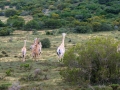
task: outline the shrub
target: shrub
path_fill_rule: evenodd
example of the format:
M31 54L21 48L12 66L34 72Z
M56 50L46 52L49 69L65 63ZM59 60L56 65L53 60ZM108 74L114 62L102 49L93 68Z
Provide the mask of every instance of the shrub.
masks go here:
M26 23L25 28L26 30L39 29L40 28L39 24L36 20L32 20Z
M101 27L101 31L109 31L113 30L113 29L112 25L106 23L102 23L100 29Z
M5 12L4 11L0 11L0 16L4 16L5 14Z
M75 32L78 33L88 33L92 32L92 27L91 27L87 25L88 26L76 26L74 29Z
M21 64L20 67L20 69L26 70L30 70L31 69L31 65L27 63L23 64Z
M61 20L57 19L48 19L44 21L46 28L52 28L52 29L56 28L60 28L61 27L63 23L62 24Z
M9 76L11 75L11 71L13 70L9 69L7 70L6 71L6 75Z
M13 16L18 14L16 10L12 9L9 9L5 11L5 16L8 17Z
M50 48L51 44L49 39L48 38L44 38L46 39L41 40L42 46L42 48Z
M99 22L92 22L93 32L101 31L100 27L101 29L101 23Z
M20 15L22 16L26 16L30 14L30 12L28 11L22 11Z
M11 28L3 27L4 28L0 28L0 36L5 36L10 35L13 31L12 32Z
M108 13L119 14L120 10L119 8L111 7L107 8L104 10Z
M115 83L119 83L120 79L118 79L119 77L119 73L118 69L119 69L118 63L120 59L120 56L118 52L117 54L116 48L118 44L118 42L114 39L110 37L95 37L97 38L93 38L81 44L75 45L77 46L72 47L67 51L66 52L63 59L63 62L66 67L65 69L61 70L60 74L61 74L64 80L72 83L79 84L98 84Z
M51 31L46 31L46 35L53 35L53 32Z
M8 26L18 28L16 29L20 29L23 28L25 24L25 20L21 17L15 16L8 18L7 23Z

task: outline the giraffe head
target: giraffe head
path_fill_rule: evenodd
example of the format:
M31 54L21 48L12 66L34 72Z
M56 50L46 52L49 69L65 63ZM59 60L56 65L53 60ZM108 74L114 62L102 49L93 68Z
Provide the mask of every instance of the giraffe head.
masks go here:
M65 37L66 35L66 33L62 33L62 36Z
M24 40L25 43L27 40Z

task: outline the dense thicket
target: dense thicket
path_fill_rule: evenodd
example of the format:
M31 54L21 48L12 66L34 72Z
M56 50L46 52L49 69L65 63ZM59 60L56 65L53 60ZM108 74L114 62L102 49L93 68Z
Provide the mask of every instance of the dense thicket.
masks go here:
M116 83L120 83L119 75L120 75L119 69L120 69L119 65L120 59L119 51L118 53L117 51L117 47L118 43L115 39L108 37L96 37L84 42L86 43L79 44L75 46L71 47L71 49L67 50L64 56L63 62L66 68L62 69L60 73L65 81L72 83L81 85L83 84L87 85L88 84L105 84Z
M0 11L0 15L2 16L4 15L8 17L15 15L22 16L30 15L33 16L33 20L32 20L25 25L25 30L35 29L39 30L40 29L45 29L64 28L72 28L73 32L81 33L85 33L101 31L108 31L116 29L120 30L120 1L118 0L12 0L8 1L1 1L0 7L2 10ZM9 9L5 9L5 6L9 6L11 8ZM31 25L32 23L32 27ZM118 28L115 28L116 27Z

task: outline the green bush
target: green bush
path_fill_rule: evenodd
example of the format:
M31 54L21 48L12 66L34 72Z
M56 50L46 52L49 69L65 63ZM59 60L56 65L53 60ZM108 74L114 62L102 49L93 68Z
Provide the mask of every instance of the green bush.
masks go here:
M4 27L2 28L0 28L0 36L5 36L9 35L14 31L10 28Z
M27 22L25 26L25 30L26 30L39 29L40 28L39 24L36 20L32 20L28 22Z
M5 15L4 11L0 11L0 16L4 16Z
M106 8L105 11L108 13L119 14L120 10L120 8L112 7L108 7L110 8Z
M5 16L8 17L13 16L18 14L16 10L12 9L9 9L5 11Z
M50 48L51 44L49 39L48 38L44 38L46 39L41 40L42 46L42 48Z
M25 20L21 17L15 16L13 16L7 19L7 25L11 27L15 27L15 28L19 29L23 28L25 24Z
M46 35L53 35L53 32L51 31L46 31Z
M110 37L97 37L95 38L89 39L89 40L81 44L75 45L77 46L72 47L66 51L65 56L64 54L63 62L66 67L65 69L61 70L60 74L61 74L64 80L72 83L79 84L83 84L87 83L92 84L101 84L114 83L118 83L120 82L119 75L119 68L118 63L120 60L120 53L117 53L116 48L118 44L118 42L114 39Z
M87 25L88 26L76 26L74 29L75 32L78 33L91 33L92 31L92 27L91 27Z
M11 71L13 70L9 69L7 70L6 71L6 76L10 76L11 75Z
M27 63L23 64L21 64L20 67L20 69L26 70L30 70L31 69L31 65Z
M62 24L61 20L57 19L48 19L44 21L46 29L47 28L53 28L51 29L60 28L61 27L63 23Z
M113 28L111 24L103 23L102 22L100 29L101 27L101 31L109 31L113 30Z

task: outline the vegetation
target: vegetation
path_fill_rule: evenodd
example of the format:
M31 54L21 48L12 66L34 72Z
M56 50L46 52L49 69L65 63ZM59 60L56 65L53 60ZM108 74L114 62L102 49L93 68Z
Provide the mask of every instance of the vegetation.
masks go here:
M42 48L50 48L51 44L49 39L47 38L41 40Z
M118 42L112 38L108 37L95 37L97 38L93 38L87 41L82 44L79 44L74 47L73 47L66 52L64 57L63 62L65 64L66 68L61 71L61 75L63 76L64 80L75 84L94 84L102 84L115 83L119 83L120 80L118 78L120 73L119 72L119 68L118 63L120 60L119 52L118 54L116 51L116 47L118 46Z
M10 35L13 31L11 28L5 27L1 27L0 30L0 36L6 36Z
M56 89L60 90L64 89L68 89L77 90L75 89L82 90L87 90L92 88L96 90L112 90L111 84L115 84L117 83L112 83L101 85L102 84L97 85L98 83L93 84L89 84L89 81L87 81L82 84L76 83L78 84L72 85L68 84L67 81L64 82L65 79L58 73L67 68L65 67L68 67L61 62L59 64L56 52L57 47L59 46L61 42L62 36L61 34L52 35L48 35L43 31L38 31L36 36L30 31L24 31L16 30L9 36L1 36L0 41L1 42L0 47L1 50L0 55L0 82L0 86L4 84L5 83L9 83L13 85L17 80L20 84L19 85L21 89L22 90L29 90L33 89L40 90L40 88L46 90L52 90ZM101 57L99 55L100 60L104 55L108 55L105 53L108 51L111 46L110 40L112 40L113 44L112 48L110 48L110 50L113 49L111 53L115 52L114 45L117 45L117 40L120 40L119 31L111 31L107 32L102 32L89 34L85 34L67 33L65 40L65 44L66 52L68 52L70 48L74 46L74 48L77 43L81 43L79 44L87 46L86 43L89 41L89 44L91 41L92 38L98 36L102 38L104 42L100 43L102 40L99 38L101 41L96 42L96 45L93 45L93 47L100 47L100 49L99 49L101 53L104 52ZM37 62L34 61L31 55L31 50L29 50L30 45L33 44L35 37L40 38L40 41L48 37L51 44L51 47L47 48L42 48L42 52L40 56L39 57ZM23 48L23 40L26 39L27 37L27 41L26 45L27 49L26 61L22 63L21 50L22 46ZM71 76L70 80L74 79L75 75L77 77L76 73L77 71L76 67L78 66L75 59L75 62L70 65L76 65L75 69L76 69L75 71L73 70L72 72L68 69L69 72L74 73L76 74L74 75L68 73L68 77ZM104 65L102 61L101 63L103 67L104 68L100 69L97 67L96 66L95 70L98 68L101 72L99 73L103 73L101 70L105 69L104 71L108 70ZM111 56L111 60L113 63L113 58L116 64L117 63L117 59L116 58L110 55L108 58L109 61ZM115 74L111 73L111 77L117 76L119 74L116 74L115 67L113 67L112 72L115 72ZM91 47L91 48L88 49L92 51L91 52L90 54L94 56L96 55L92 49L93 49L90 44L87 47ZM103 75L103 77L107 77L107 73L104 72L105 73L100 75L96 81ZM104 37L110 37L112 38L106 42L106 41ZM104 50L101 45L105 46L109 46ZM86 64L84 65L87 65L87 60L88 62L86 55L84 55L86 56L81 58L86 58ZM99 72L94 72L94 70L93 69L93 74L97 75ZM70 57L73 61L72 57L73 55L70 54L68 60ZM87 78L89 74L87 74L86 76L86 80ZM87 58L92 61L92 58ZM84 60L80 59L77 60L82 60L84 64ZM85 54L81 52L82 56ZM77 49L77 51L81 50L82 49ZM0 89L3 90L9 90L7 89ZM12 42L8 41L12 39ZM53 31L49 30L47 30L51 32ZM111 79L114 81L114 79L115 78ZM114 53L115 55L116 57L116 53ZM117 77L117 80L115 80L116 82L118 79ZM119 90L120 86L118 86ZM12 87L11 85L9 88ZM100 45L97 44L101 43L100 44ZM41 72L40 73L40 74L37 73ZM102 83L102 81L99 82ZM70 42L68 41L71 40ZM83 49L84 51L84 46ZM85 52L88 53L90 52ZM8 56L5 55L7 54ZM86 75L81 75L84 76ZM4 87L3 85L2 88ZM6 88L8 87L7 85Z
M5 11L5 16L8 17L12 16L17 15L17 11L13 9L9 9Z
M63 90L100 90L119 90L120 88L119 83L120 85L120 73L119 68L120 55L119 57L120 52L116 52L116 48L119 43L120 37L120 1L118 0L0 0L0 45L0 79L0 90L5 90L14 88L24 90ZM42 44L42 51L41 56L39 56L37 62L33 61L29 47L33 42L36 37L39 38ZM65 44L66 52L62 62L58 62L57 56L55 52L57 47L60 45L62 36L61 33L67 33L65 40ZM21 62L22 57L20 51L23 46L23 40L27 39L27 45L26 43L27 51L26 59L25 63ZM21 83L13 83L16 81ZM11 88L9 86L12 84Z
M116 29L113 27L117 26L119 30L120 27L119 16L120 13L119 0L90 0L92 1L84 0L49 0L46 2L43 0L34 0L36 1L31 0L27 1L29 0L12 0L9 2L1 1L1 5L0 6L2 9L2 11L0 11L0 15L5 15L6 17L15 16L13 15L24 16L31 15L33 18L34 19L26 23L23 27L26 28L23 30L28 30L37 29L35 30L44 29L57 29L66 27L67 28L75 28L70 32L83 33L95 32L104 31L108 31ZM9 6L9 8L5 10L6 6ZM17 28L19 28L19 25L17 25Z
M11 84L9 83L4 83L0 85L0 90L7 90L8 88Z
M17 16L13 16L7 19L7 24L10 28L11 27L18 29L23 29L23 28L25 24L25 20L22 18Z

